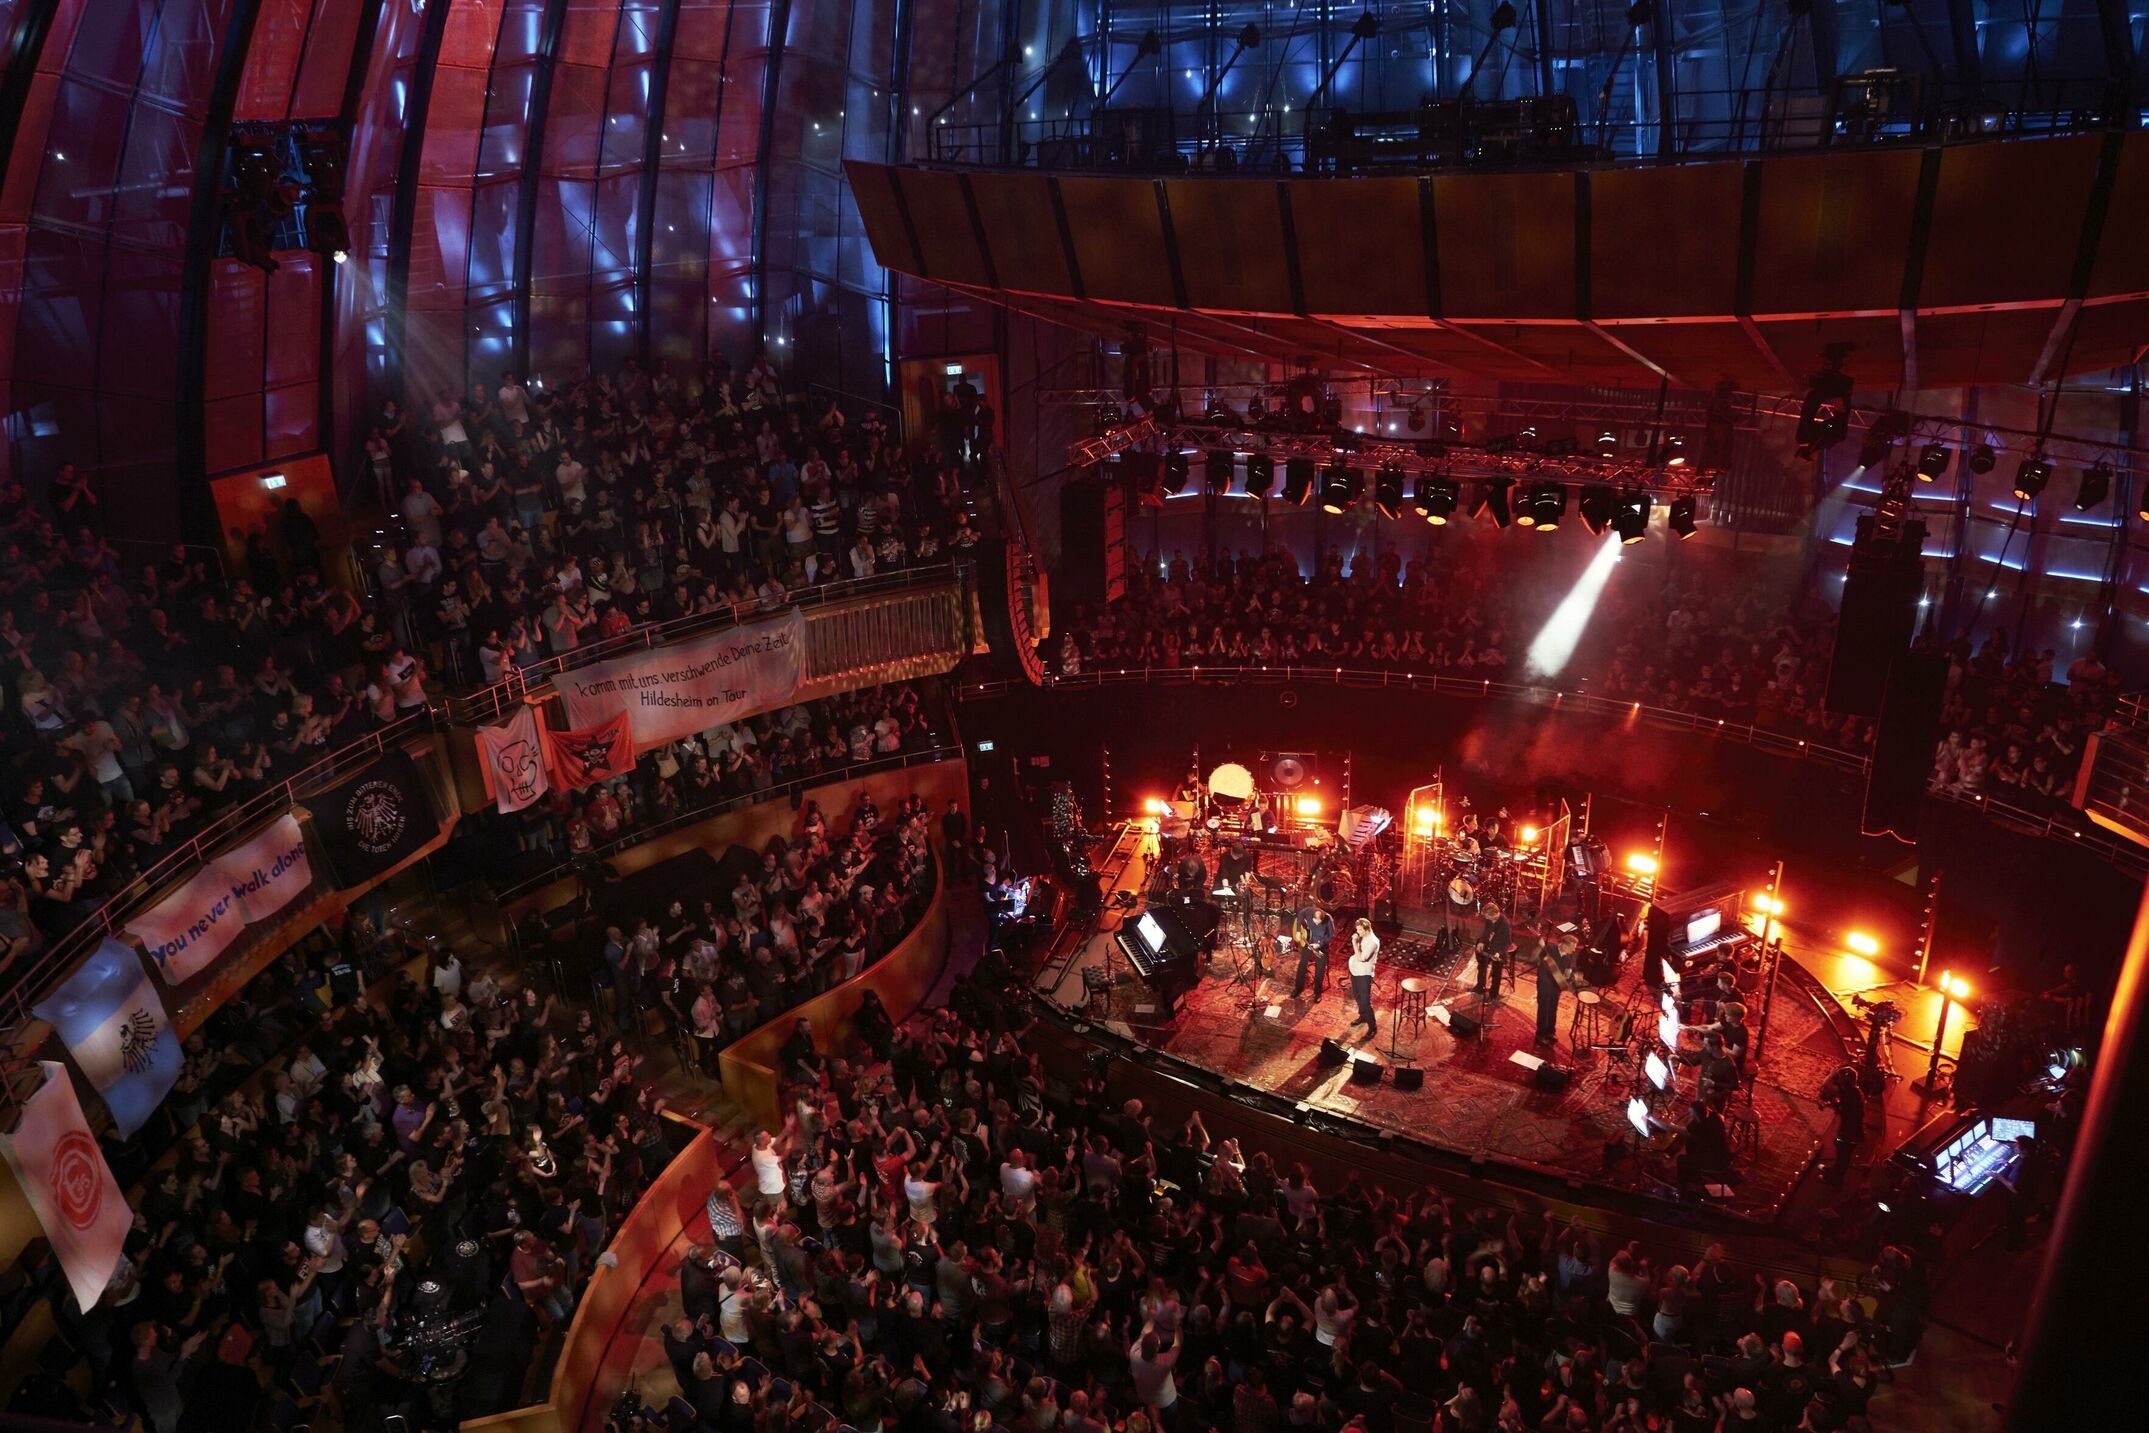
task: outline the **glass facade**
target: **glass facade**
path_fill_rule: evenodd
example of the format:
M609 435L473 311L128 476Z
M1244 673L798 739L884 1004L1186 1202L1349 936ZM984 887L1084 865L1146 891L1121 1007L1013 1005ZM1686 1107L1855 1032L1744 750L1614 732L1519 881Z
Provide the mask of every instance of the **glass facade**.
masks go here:
M1839 84L1874 71L1893 71L1925 98L1963 98L1982 116L2099 107L2144 90L2144 6L2087 0L2025 6L1978 0L1818 0L1803 17L1780 5L1708 0L1406 0L1141 4L1119 0L1019 0L1015 3L950 5L945 48L920 48L912 85L932 123L915 141L916 152L992 162L1038 152L1064 132L1087 132L1105 95L1118 122L1161 126L1190 160L1221 145L1255 168L1305 162L1308 116L1339 107L1357 114L1410 111L1427 101L1570 100L1582 140L1621 158L1748 148L1759 142L1765 115L1780 131L1808 122Z
M1134 4L1102 0L0 0L13 146L0 193L0 469L40 486L63 460L94 469L127 522L170 533L210 474L325 449L350 484L360 441L385 397L417 403L519 370L553 381L634 358L689 368L714 355L743 366L763 346L803 384L885 400L899 358L989 352L1007 332L990 310L916 280L892 287L874 261L842 172L845 159L922 158L961 133L990 157L1054 124L1094 123L1099 105L1157 116L1180 141L1302 157L1307 109L1405 110L1431 99L1566 97L1588 137L1619 157L1740 147L1773 115L1865 71L1887 67L1999 109L2050 107L2144 83L2145 3L2129 0L2005 7L1974 0L1818 4L1796 18L1783 6L1659 0L1632 25L1625 4L1522 0L1501 29L1491 0L1359 4ZM351 262L288 250L273 275L218 256L218 227L191 212L206 135L223 125L331 125L348 135L343 189ZM2105 569L2126 533L2053 517L2034 531L1982 506L1960 534L1959 585L1986 545L2064 585ZM1009 434L1028 433L1020 392L1061 383L1010 355ZM2083 431L2123 434L2109 404L2084 413ZM2118 588L2149 587L2128 549ZM183 296L196 279L206 297L190 330Z

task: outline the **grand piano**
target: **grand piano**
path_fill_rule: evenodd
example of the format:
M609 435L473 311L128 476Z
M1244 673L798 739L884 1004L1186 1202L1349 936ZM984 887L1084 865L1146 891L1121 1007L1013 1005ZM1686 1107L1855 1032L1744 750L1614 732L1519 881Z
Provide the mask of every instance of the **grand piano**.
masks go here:
M1648 915L1646 948L1649 959L1645 974L1652 984L1662 983L1660 962L1665 962L1682 978L1691 970L1739 955L1758 941L1743 923L1744 886L1735 882L1656 893Z
M1199 981L1205 956L1205 947L1217 924L1215 907L1204 904L1167 905L1154 903L1125 919L1111 937L1139 979L1156 994L1160 1008L1151 1013L1166 1021L1176 1016L1178 998Z

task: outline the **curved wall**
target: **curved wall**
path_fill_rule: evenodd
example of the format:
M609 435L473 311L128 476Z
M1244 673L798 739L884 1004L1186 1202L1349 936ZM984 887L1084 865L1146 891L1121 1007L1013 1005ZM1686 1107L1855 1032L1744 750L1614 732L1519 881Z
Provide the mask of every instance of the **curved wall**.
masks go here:
M845 157L886 158L905 92L898 74L900 5L882 0L8 0L0 6L0 142L11 140L0 198L0 476L21 475L35 494L69 460L101 478L113 535L146 540L214 534L202 478L326 450L347 484L361 469L354 452L382 397L497 386L503 369L564 380L633 357L670 359L689 371L707 354L744 366L766 340L778 366L875 400L888 388L888 297L838 167ZM233 126L294 124L348 134L342 193L350 261L283 247L273 274L221 256L224 169Z

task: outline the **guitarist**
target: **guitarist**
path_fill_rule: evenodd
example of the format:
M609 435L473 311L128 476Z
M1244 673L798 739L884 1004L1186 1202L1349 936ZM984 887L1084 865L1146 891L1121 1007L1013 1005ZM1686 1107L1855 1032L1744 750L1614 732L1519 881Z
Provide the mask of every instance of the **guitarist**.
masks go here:
M1578 943L1572 935L1562 935L1556 942L1540 941L1536 959L1537 989L1536 1042L1541 1045L1554 1044L1562 991L1575 988L1574 969Z
M1305 986L1310 963L1314 973L1314 999L1316 1003L1326 990L1331 946L1335 933L1332 916L1318 901L1309 899L1308 904L1297 913L1294 925L1294 935L1300 947L1300 960L1292 994L1294 999L1299 998Z
M1514 943L1510 925L1497 902L1486 901L1480 909L1486 923L1477 946L1477 993L1482 999L1488 992L1495 997L1499 995L1503 986L1509 952Z

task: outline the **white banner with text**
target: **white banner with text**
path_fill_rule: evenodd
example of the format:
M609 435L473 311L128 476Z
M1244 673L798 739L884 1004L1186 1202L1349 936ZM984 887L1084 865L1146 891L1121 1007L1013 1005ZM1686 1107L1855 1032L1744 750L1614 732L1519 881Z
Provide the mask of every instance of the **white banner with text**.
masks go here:
M571 728L593 728L624 711L629 716L634 748L637 752L791 702L803 680L806 621L803 611L795 609L780 617L562 673L553 679Z
M287 813L246 843L216 855L177 891L127 923L167 983L176 985L199 973L234 943L249 925L272 917L311 888L314 875L298 819Z

